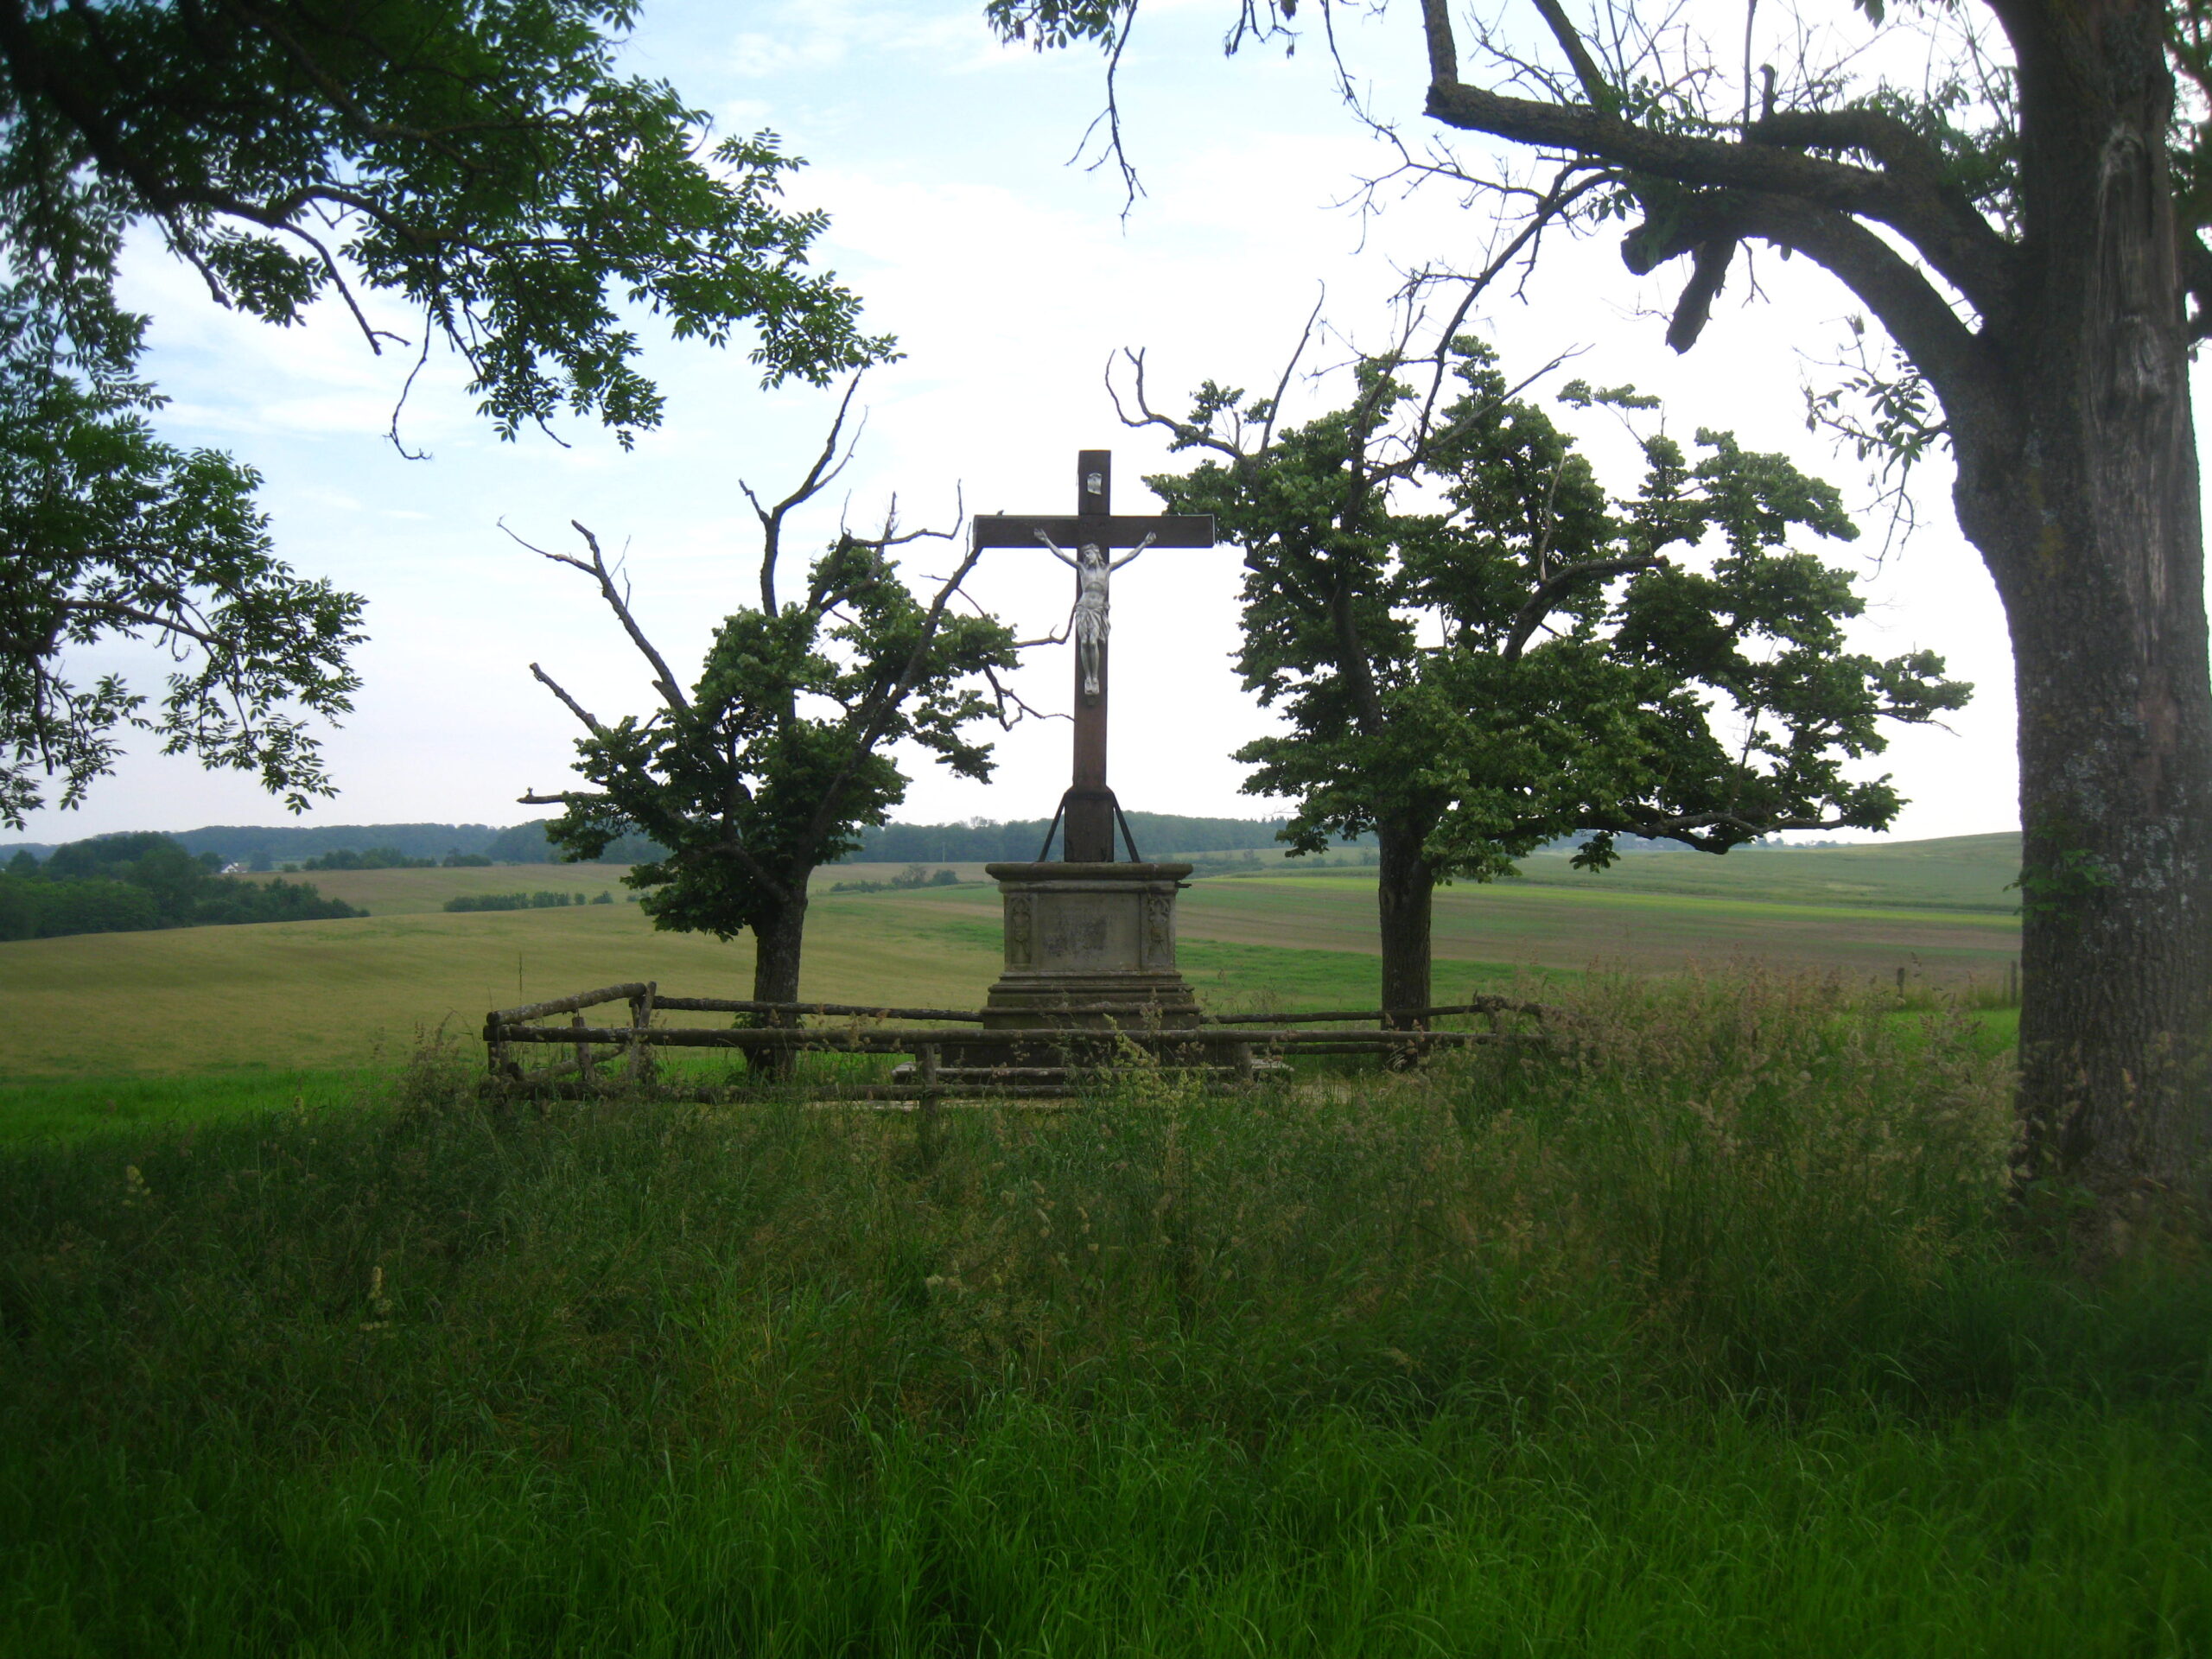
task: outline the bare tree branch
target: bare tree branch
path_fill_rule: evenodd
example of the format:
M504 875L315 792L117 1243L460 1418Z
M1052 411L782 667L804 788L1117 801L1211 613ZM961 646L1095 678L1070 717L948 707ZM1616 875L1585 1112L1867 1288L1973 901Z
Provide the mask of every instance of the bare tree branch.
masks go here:
M763 614L772 617L779 613L776 589L776 567L780 556L780 537L784 521L791 510L810 499L835 480L852 458L865 430L866 412L842 457L836 454L845 420L865 372L855 372L848 385L822 448L806 474L794 489L771 508L765 507L751 486L741 478L738 486L753 508L763 531L763 550L760 582Z
M1558 0L1532 0L1556 41L1568 59L1591 107L1611 116L1618 111L1618 92L1608 81Z
M605 737L606 729L598 720L534 661L530 666L531 676L549 689L583 726L596 737Z
M1712 192L1692 199L1666 236L1653 235L1649 223L1624 241L1622 257L1630 270L1639 275L1718 236L1757 236L1780 247L1807 255L1836 276L1861 297L1946 400L1965 391L1981 369L1981 345L1935 287L1884 239L1845 214L1820 209L1792 198L1745 192Z
M679 684L659 651L651 642L631 611L626 594L615 584L594 533L580 523L571 520L572 526L583 538L591 554L588 561L538 548L519 537L501 520L499 527L518 544L554 563L567 565L592 576L631 640L654 671L654 685L670 708L678 713L688 710L690 705Z

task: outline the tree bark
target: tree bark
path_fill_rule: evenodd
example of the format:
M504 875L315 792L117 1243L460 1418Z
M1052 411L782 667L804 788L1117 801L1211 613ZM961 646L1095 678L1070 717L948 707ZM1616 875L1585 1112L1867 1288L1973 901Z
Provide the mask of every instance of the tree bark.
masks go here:
M2195 442L2179 351L2168 359L2170 389L2149 398L2100 401L2049 370L2025 375L2018 406L2032 410L2016 454L1990 455L1990 445L1961 446L1960 518L1987 561L2005 603L2014 654L2020 775L2023 953L2019 1103L2026 1177L2083 1185L2108 1202L2183 1182L2208 1141L2207 1038L2212 1035L2212 664L2208 658ZM2078 330L2079 338L2112 332L2107 318Z
M798 999L810 868L785 880L795 898L754 919L755 958L753 1001L772 1002L796 1002ZM789 1076L796 1061L791 1051L762 1049L748 1055L748 1068L769 1078ZM765 1013L755 1017L763 1027L798 1023L791 1015Z
M791 884L796 898L755 920L753 929L756 941L753 1000L760 1001L791 1002L798 1001L802 953L807 907L806 876L802 875Z
M1946 400L1960 466L1955 499L1961 527L1983 555L2005 603L2014 651L2023 836L2023 965L2019 1100L2026 1179L2088 1188L2115 1219L2152 1192L2187 1180L2212 1128L2206 1065L2212 1033L2212 662L2208 661L2202 540L2180 261L2164 138L2173 88L2157 32L2110 4L2089 7L2082 25L2022 41L2023 291L2011 314L1986 322L1984 365L1969 391Z
M1378 907L1380 928L1382 1001L1386 1028L1427 1028L1427 1019L1402 1016L1397 1011L1426 1009L1432 1005L1432 900L1436 880L1433 868L1421 852L1426 836L1401 825L1377 825L1379 849Z

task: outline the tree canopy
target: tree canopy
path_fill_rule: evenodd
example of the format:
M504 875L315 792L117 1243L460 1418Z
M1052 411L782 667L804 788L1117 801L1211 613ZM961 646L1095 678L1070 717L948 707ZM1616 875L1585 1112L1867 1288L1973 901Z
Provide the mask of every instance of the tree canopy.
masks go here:
M771 1002L796 999L810 874L848 853L903 799L908 779L890 750L907 742L959 775L982 780L991 772L990 747L967 736L967 726L1007 706L996 674L1014 663L1014 635L994 618L960 608L963 584L980 555L971 547L926 601L906 585L894 550L930 532L899 532L894 518L872 539L840 528L794 593L785 587L784 539L790 514L833 481L852 453L839 443L854 391L849 388L817 460L792 493L770 505L744 488L762 527L758 604L735 609L718 626L689 691L635 617L626 585L607 563L595 537L579 524L587 554L544 556L588 575L648 669L655 707L648 715L601 720L535 663L531 671L583 726L576 766L588 787L523 798L566 808L544 832L570 858L594 859L622 836L648 836L658 852L626 876L656 926L731 938L749 929L755 939L755 998Z
M1853 779L1852 765L1883 750L1881 721L1923 721L1964 704L1970 688L1942 679L1942 659L1923 651L1882 661L1849 649L1843 624L1863 609L1849 575L1789 545L1796 532L1847 540L1857 534L1834 487L1722 432L1699 431L1694 457L1662 429L1641 436L1644 474L1633 492L1609 493L1571 435L1535 404L1513 393L1487 345L1463 336L1445 354L1453 396L1440 401L1393 359L1361 365L1352 402L1306 423L1278 430L1276 402L1209 384L1187 419L1167 421L1176 448L1212 453L1192 474L1147 480L1178 512L1207 512L1245 551L1243 679L1292 728L1243 747L1249 791L1298 802L1283 838L1301 852L1371 830L1380 838L1386 1007L1427 1006L1428 893L1435 880L1504 875L1517 858L1566 836L1585 836L1576 862L1603 868L1619 835L1668 839L1715 854L1783 830L1888 827L1901 803L1889 779ZM1566 404L1646 411L1655 400L1576 381L1560 393Z
M860 331L855 296L806 261L824 216L783 207L779 183L798 164L769 133L711 140L707 118L664 82L619 74L614 54L636 12L627 0L374 0L336 8L312 0L207 7L189 0L7 0L0 5L0 507L11 537L0 587L0 821L16 823L43 799L39 777L59 777L65 806L112 761L120 732L150 725L171 751L252 771L295 807L331 786L307 721L346 711L359 602L292 573L271 555L249 469L210 451L184 455L159 443L148 421L161 399L138 374L149 323L117 300L118 264L128 238L146 232L196 270L215 302L283 327L326 298L347 308L369 350L459 353L481 412L504 437L569 414L600 421L624 444L663 417L662 394L639 367L640 313L681 337L746 346L765 383L830 378L891 354L890 340ZM116 635L153 638L192 662L157 715L112 678L76 689L57 659ZM404 336L375 321L374 295L396 296L416 317Z

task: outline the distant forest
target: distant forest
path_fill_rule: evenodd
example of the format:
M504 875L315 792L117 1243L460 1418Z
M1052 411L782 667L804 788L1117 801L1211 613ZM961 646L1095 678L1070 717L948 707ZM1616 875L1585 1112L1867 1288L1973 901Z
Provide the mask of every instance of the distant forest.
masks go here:
M561 863L544 834L545 819L500 829L481 824L422 823L299 826L209 826L167 836L195 856L213 855L222 866L236 864L255 872L380 868L408 861L429 865ZM947 864L1033 860L1042 843L1048 820L1039 818L1004 823L984 819L944 824L892 823L863 832L861 846L842 862ZM1285 820L1192 817L1133 811L1127 815L1141 855L1148 860L1273 848ZM654 859L662 850L646 836L632 836L616 840L594 863L626 865ZM43 861L56 851L50 844L26 842L0 845L0 864L21 852ZM1623 852L1675 849L1673 844L1622 835L1617 843ZM1373 846L1371 835L1337 844Z
M20 940L101 932L146 931L200 925L351 918L367 914L340 900L324 899L312 885L277 880L263 883L221 875L219 855L193 855L173 836L140 831L61 845L42 861L22 850L14 850L0 873L0 940Z
M495 865L560 862L543 834L545 819L501 829L482 824L415 823L350 825L209 826L168 836L188 852L262 872L292 865L332 868L361 866L329 861L334 854L444 862L480 857ZM861 846L847 862L967 862L1033 860L1048 822L1042 818L1004 823L978 818L964 823L924 825L893 823L864 832ZM1283 819L1206 818L1131 811L1128 816L1141 852L1147 858L1271 847ZM612 843L596 863L628 864L655 858L661 849L645 836L628 836ZM23 851L42 861L56 851L52 845L28 842L0 845L0 861Z

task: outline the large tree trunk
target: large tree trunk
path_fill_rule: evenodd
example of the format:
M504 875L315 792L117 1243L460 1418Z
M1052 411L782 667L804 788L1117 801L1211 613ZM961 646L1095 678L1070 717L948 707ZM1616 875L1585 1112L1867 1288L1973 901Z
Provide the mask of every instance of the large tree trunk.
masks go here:
M754 920L755 960L753 1001L790 1003L798 1000L810 869L786 882L797 897ZM796 1058L790 1051L762 1051L752 1055L748 1069L764 1077L779 1078L791 1075ZM798 1024L795 1017L765 1014L756 1017L761 1025Z
M1436 881L1433 868L1421 853L1426 836L1399 826L1378 825L1379 858L1378 903L1382 963L1382 1001L1388 1027L1425 1029L1427 1020L1390 1016L1397 1011L1428 1008L1432 1001L1431 939L1432 899Z
M793 884L796 897L754 922L755 955L753 1001L789 1002L798 1001L803 944L807 906L804 875Z
M2185 399L2177 391L2177 410L2142 410L2122 432L2032 433L2018 468L1961 467L1961 496L1975 472L2010 474L1987 480L2013 497L2005 510L1962 515L1986 554L2005 602L2014 652L2019 728L2024 992L2020 1033L2020 1105L2029 1174L2082 1184L2107 1198L2182 1179L2207 1137L2207 1035L2212 1035L2212 687L2208 663L2194 445ZM2024 391L2024 404L2044 404L2045 388Z
M2185 1180L2212 1128L2206 1065L2212 1030L2212 666L2208 661L2199 493L2175 231L2163 137L2171 90L2158 39L2113 10L2094 10L2065 52L2023 54L2024 200L2034 283L2007 319L1992 319L1979 408L1951 410L1960 466L1956 499L1961 525L1984 555L2005 602L2014 650L2024 841L2020 1103L2028 1178L2089 1189L2118 1217L2149 1193Z

